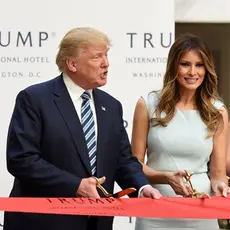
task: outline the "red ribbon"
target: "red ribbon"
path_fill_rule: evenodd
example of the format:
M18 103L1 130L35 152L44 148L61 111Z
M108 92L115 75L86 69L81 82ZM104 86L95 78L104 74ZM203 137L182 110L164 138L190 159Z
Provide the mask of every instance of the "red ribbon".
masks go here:
M230 197L225 198L223 197L213 197L209 199L185 198L173 197L161 197L160 200L147 198L125 198L121 199L107 198L96 199L86 198L0 198L0 211L19 212L39 213L60 214L83 215L110 216L121 216L144 217L169 218L193 218L230 219Z

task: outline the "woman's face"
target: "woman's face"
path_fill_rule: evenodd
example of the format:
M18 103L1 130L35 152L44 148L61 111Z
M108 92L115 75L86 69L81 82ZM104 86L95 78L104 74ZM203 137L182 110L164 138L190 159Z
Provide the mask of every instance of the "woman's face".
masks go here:
M204 79L206 73L206 69L202 58L198 51L194 50L190 50L183 55L179 63L177 80L179 84L181 89L186 90L196 90L202 83Z

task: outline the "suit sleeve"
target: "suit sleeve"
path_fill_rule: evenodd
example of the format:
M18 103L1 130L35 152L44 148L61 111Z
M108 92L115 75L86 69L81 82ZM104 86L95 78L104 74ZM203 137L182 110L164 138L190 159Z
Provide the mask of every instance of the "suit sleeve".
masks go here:
M143 186L149 184L147 179L144 174L142 170L142 165L138 162L137 158L133 156L131 152L131 148L129 140L127 133L123 124L123 112L121 104L119 102L120 120L120 149L119 162L116 175L116 180L120 187L124 189L128 187L134 187L138 190ZM137 193L133 195L137 197Z
M24 90L19 93L17 97L9 128L7 142L7 168L10 173L21 182L25 184L34 190L38 189L39 193L46 196L57 197L55 196L64 197L76 197L76 192L81 181L81 179L71 174L56 167L42 158L41 153L42 150L40 145L42 133L42 118L39 112L38 105L35 104L36 98L31 96L31 94Z

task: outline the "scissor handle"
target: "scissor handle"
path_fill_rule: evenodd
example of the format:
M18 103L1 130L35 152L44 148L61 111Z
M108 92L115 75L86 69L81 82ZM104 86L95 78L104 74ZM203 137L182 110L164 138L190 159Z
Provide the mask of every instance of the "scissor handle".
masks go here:
M98 187L106 197L110 197L113 195L109 193L108 193L106 189L101 185L98 178L97 177L93 177L95 180L96 178L97 183L96 187L97 185L97 189Z
M113 194L108 193L104 187L99 184L97 186L103 193L106 197L111 197L112 195Z
M185 177L184 175L184 177L187 182L187 184L188 182L193 191L194 194L196 191L193 186L191 180L191 178L194 173L192 172L187 172L185 169L186 175Z
M190 173L185 170L186 174L186 176L184 176L185 179L189 184L193 192L192 193L190 196L190 197L201 198L210 198L209 194L204 193L200 192L197 192L195 188L193 186L191 180L191 176L195 173L190 172L192 173Z

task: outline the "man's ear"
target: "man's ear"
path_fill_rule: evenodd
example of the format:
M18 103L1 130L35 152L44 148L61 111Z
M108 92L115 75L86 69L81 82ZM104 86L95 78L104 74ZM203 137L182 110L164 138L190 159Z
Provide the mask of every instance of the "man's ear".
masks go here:
M75 61L71 59L66 59L66 65L68 69L72 72L77 72L77 66L76 61Z

